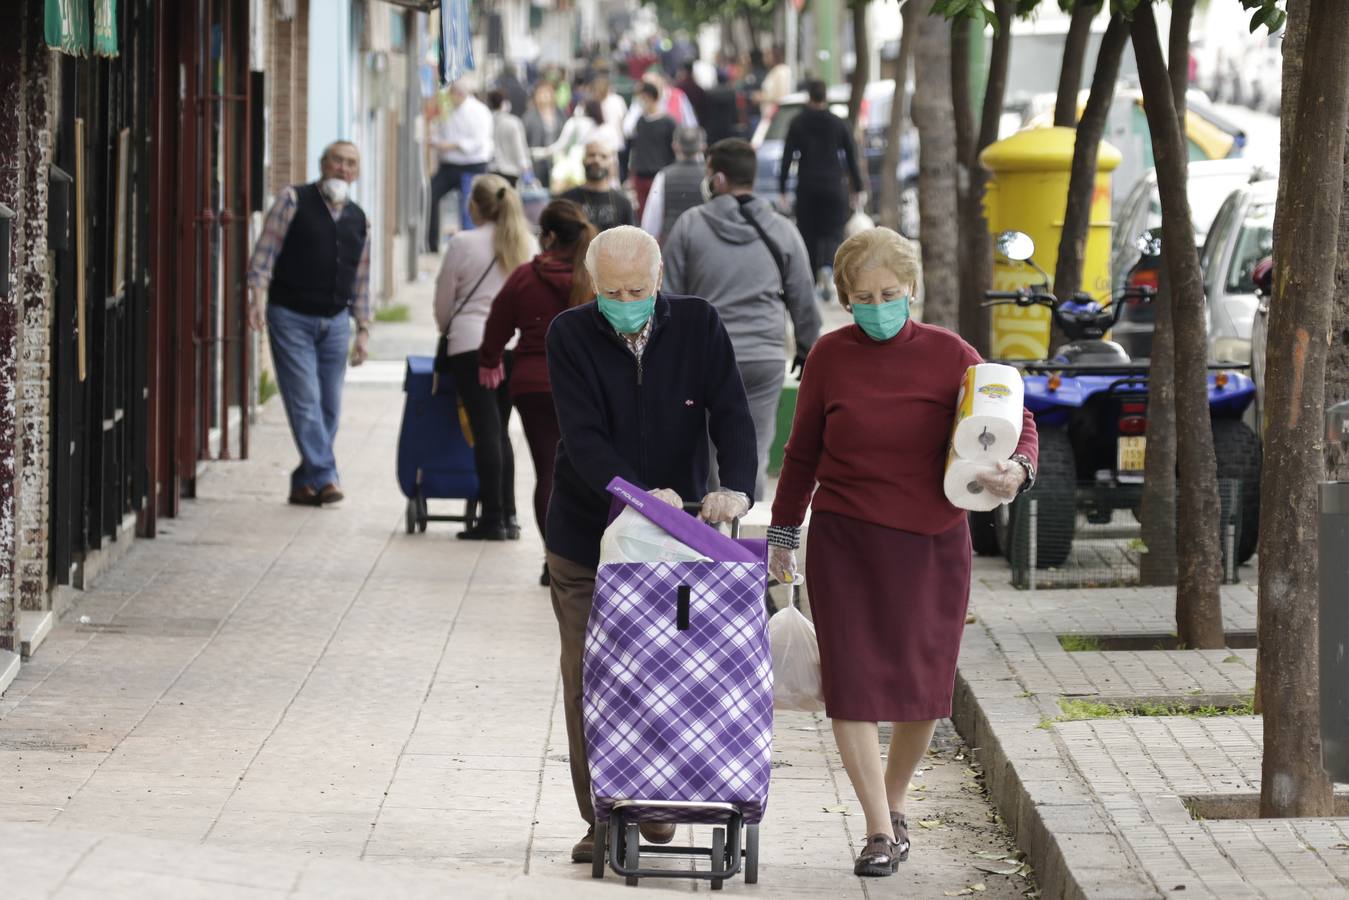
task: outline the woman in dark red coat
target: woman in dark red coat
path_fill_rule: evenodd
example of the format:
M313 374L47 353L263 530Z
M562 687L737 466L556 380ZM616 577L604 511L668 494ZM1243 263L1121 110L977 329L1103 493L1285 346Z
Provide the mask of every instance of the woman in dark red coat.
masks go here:
M770 572L786 581L795 580L795 549L808 504L812 510L805 574L819 642L824 700L841 756L866 816L868 841L854 868L857 875L891 875L910 850L905 808L909 783L931 740L936 720L950 715L955 673L970 587L971 543L965 512L951 505L943 491L944 469L961 380L969 366L982 362L977 352L953 332L908 319L908 304L919 272L913 244L895 232L878 228L857 235L840 246L833 263L838 295L856 323L819 338L808 356L772 513ZM1038 439L1033 419L1024 411L1022 438L1012 458L978 477L988 491L1008 501L1033 481ZM894 723L887 764L883 769L877 736L879 720Z
M542 533L552 484L554 459L560 436L550 387L545 355L545 335L554 317L569 307L588 303L595 295L583 262L591 240L597 232L579 205L567 200L554 200L543 211L539 219L541 253L512 272L493 301L479 352L480 380L485 387L497 387L503 378L502 355L506 345L519 332L509 390L513 406L519 411L536 472L534 503L536 521ZM549 579L546 563L539 583L547 586Z

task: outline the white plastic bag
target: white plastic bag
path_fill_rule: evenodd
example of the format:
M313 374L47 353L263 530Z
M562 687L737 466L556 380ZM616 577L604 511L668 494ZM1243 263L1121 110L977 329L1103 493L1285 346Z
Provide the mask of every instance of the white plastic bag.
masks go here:
M602 535L600 551L600 564L629 563L710 561L710 558L683 544L632 507L626 507Z
M845 238L849 238L875 227L874 222L862 209L857 209L850 217L845 226Z
M815 712L824 710L819 650L814 625L793 605L789 605L771 616L768 624L774 680L774 707L778 709Z

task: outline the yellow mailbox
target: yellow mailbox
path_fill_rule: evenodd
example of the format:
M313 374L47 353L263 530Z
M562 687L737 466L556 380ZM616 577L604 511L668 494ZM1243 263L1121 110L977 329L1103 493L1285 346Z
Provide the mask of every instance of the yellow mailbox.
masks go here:
M1076 130L1063 127L1026 129L987 147L979 158L992 174L985 201L985 211L993 234L1008 230L1026 232L1036 245L1035 262L1052 275L1055 268L1065 211ZM1103 140L1100 145L1081 289L1095 296L1107 295L1110 289L1111 173L1121 161L1120 151ZM1040 359L1049 356L1049 311L1043 307L996 306L991 313L990 355L997 359ZM1044 279L1030 267L996 256L992 289L1005 291L1040 284Z

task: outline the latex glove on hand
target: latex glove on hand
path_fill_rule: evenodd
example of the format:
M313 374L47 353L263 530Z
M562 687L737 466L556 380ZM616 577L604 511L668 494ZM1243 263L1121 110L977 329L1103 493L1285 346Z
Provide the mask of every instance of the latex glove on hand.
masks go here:
M730 522L747 512L750 504L746 496L738 492L726 490L717 490L706 495L703 499L699 517L710 524L717 524Z
M769 546L768 567L769 575L784 584L790 584L795 582L797 578L797 563L795 551L787 548Z
M809 348L802 349L798 348L797 353L790 369L790 373L799 380L803 377L804 369L809 351Z
M670 489L655 489L649 492L654 498L678 509L682 509L684 503L678 493Z
M977 473L976 479L986 490L1005 502L1009 501L1015 498L1027 476L1025 470L1020 464L1010 461L999 461L995 470Z
M478 372L479 381L481 386L490 390L494 390L500 386L504 379L504 362L493 368L479 367Z

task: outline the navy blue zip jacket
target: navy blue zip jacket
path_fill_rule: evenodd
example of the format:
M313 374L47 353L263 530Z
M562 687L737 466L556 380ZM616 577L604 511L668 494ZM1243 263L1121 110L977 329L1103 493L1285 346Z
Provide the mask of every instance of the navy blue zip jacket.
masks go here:
M593 302L562 312L551 324L546 340L549 376L561 434L546 525L547 550L589 569L598 565L600 539L607 523L611 498L605 487L617 475L645 489L673 488L685 501L699 501L706 494L709 471L708 433L718 450L718 466L722 485L752 497L756 472L755 430L730 340L714 308L701 298L658 293L650 338L640 363Z

